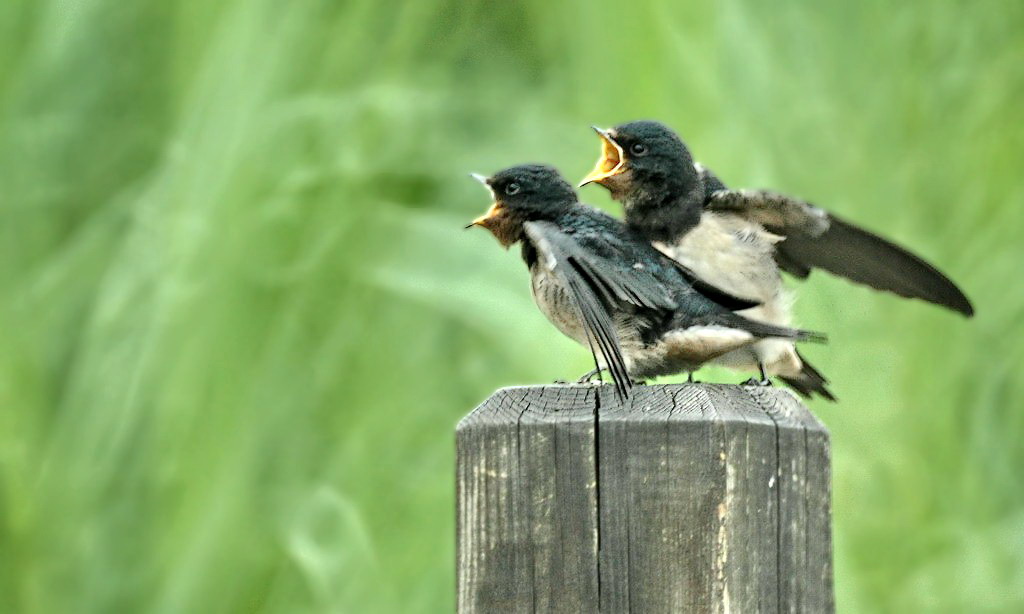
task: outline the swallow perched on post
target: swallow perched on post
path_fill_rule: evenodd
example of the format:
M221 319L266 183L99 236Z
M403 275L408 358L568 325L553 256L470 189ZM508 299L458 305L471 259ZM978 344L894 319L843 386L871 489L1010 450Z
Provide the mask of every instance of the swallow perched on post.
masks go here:
M922 299L970 316L974 310L963 292L936 268L910 252L806 202L764 190L729 190L715 174L694 161L686 145L671 129L656 121L635 121L604 130L594 127L601 139L602 152L595 169L580 182L580 187L592 182L604 186L624 208L627 226L709 283L735 295L758 301L761 305L741 312L752 319L781 326L790 326L790 299L782 283L780 270L805 279L814 268L820 268L862 284L910 298ZM798 353L791 341L770 338L719 357L715 362L738 369L759 371L765 384L769 375L776 375L806 397L815 393L835 401L826 386L827 380Z
M579 202L574 190L551 166L523 165L506 169L488 177L473 175L489 189L494 201L486 212L468 225L485 227L506 248L521 242L522 257L530 271L532 295L543 314L564 334L591 349L598 371L608 369L621 397L626 397L634 380L695 370L708 360L763 338L777 337L795 341L805 340L824 341L821 334L756 322L732 312L754 305L703 283L682 265L654 249L648 242L634 235L619 220Z

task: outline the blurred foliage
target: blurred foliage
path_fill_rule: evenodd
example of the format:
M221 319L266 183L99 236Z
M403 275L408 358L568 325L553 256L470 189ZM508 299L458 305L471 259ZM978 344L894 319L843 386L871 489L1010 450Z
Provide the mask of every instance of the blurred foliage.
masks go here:
M0 612L444 612L453 604L453 425L497 386L573 377L589 367L587 351L560 337L531 304L523 264L482 232L460 228L487 205L487 196L464 176L534 159L555 163L572 179L583 175L599 152L588 126L654 116L678 128L700 158L732 185L773 188L802 196L910 246L959 279L979 308L974 321L817 275L801 287L800 323L831 332L832 345L805 350L832 379L841 403L812 405L833 430L837 591L842 612L1024 612L1024 377L1024 290L1020 285L1024 220L1024 3L996 1L911 3L726 0L678 7L662 2L231 1L5 0L0 9ZM586 188L585 199L617 212L600 188ZM744 375L708 370L701 377L738 382Z

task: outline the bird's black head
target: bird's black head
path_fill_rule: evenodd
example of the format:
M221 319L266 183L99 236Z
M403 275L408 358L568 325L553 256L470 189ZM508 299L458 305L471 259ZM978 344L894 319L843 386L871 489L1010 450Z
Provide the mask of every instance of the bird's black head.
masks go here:
M602 141L602 153L593 171L581 181L580 186L594 182L606 187L615 199L623 203L628 217L631 209L658 206L670 201L700 193L700 177L695 168L689 150L676 133L660 122L643 120L624 123L607 131L594 127Z
M478 179L491 191L494 201L486 213L473 221L467 228L475 225L487 228L499 241L506 248L522 239L524 222L540 220L553 220L572 209L577 203L577 196L571 185L561 177L557 170L549 166L538 164L528 164L513 167L500 171L489 177L473 174L474 178Z

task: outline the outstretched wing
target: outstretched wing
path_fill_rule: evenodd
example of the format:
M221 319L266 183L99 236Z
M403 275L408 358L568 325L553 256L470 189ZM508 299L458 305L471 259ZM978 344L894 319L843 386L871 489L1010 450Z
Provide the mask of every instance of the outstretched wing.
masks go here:
M813 268L820 268L874 288L909 298L919 298L948 308L968 316L973 315L973 307L962 291L940 271L916 255L872 233L847 222L809 203L767 191L736 190L720 189L710 194L705 205L710 210L732 213L762 224L768 231L786 238L776 246L776 260L782 269L800 278L806 278Z

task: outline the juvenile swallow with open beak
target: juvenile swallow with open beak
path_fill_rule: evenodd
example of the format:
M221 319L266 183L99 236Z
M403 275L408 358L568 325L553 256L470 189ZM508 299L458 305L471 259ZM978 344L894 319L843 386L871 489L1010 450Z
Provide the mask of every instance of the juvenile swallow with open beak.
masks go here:
M756 322L732 312L754 305L701 282L688 270L628 230L619 220L579 202L574 190L551 166L523 165L506 169L488 177L473 175L487 187L494 200L487 211L466 227L483 226L506 248L521 242L522 256L530 272L532 294L540 310L563 334L590 348L598 371L608 369L621 398L627 397L633 381L695 370L704 362L764 338L775 337L795 341L825 339L821 334Z
M730 190L710 171L694 161L686 145L671 129L656 121L633 121L608 130L595 128L601 140L602 153L595 168L580 184L596 183L605 187L624 206L626 226L697 275L725 291L761 303L741 313L754 320L786 327L791 324L790 299L782 283L780 270L805 279L813 269L820 268L862 284L910 298L922 299L970 316L974 310L963 292L936 268L910 252L806 202L764 190ZM789 339L767 339L718 357L715 362L737 369L760 371L762 383L774 374L805 396L819 395L835 401L826 386L827 380L799 354Z

